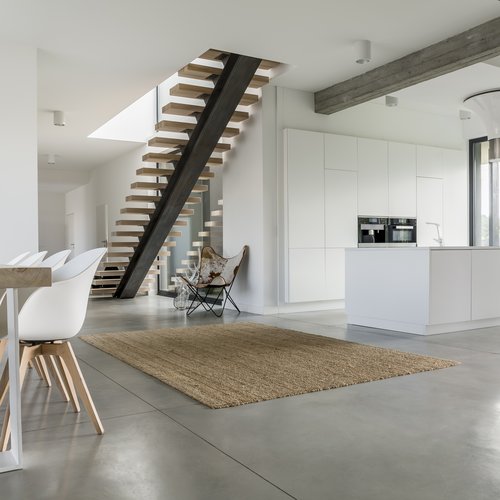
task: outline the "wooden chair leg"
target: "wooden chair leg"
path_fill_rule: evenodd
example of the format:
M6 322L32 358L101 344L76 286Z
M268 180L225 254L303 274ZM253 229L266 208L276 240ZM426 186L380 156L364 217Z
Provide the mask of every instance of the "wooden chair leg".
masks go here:
M80 407L74 384L72 380L69 372L63 360L58 356L52 356L55 362L59 369L59 372L67 390L68 395L74 411L76 413L80 412Z
M9 366L8 359L3 367L3 371L0 377L0 406L1 406L3 402L8 390L9 378Z
M22 389L29 361L34 358L39 350L39 346L20 346L20 388ZM7 450L11 432L10 411L10 406L8 403L7 406L0 435L0 451L4 452Z
M35 358L38 362L42 373L42 377L48 387L52 386L51 380L48 368L44 357L42 356L37 356L39 357Z
M47 356L45 359L45 363L50 371L63 398L63 400L69 402L70 398L68 394L66 386L62 378L61 374L53 356ZM39 358L44 359L41 355Z
M46 354L56 354L60 356L64 362L69 372L77 393L81 400L96 430L97 434L103 434L104 430L102 424L98 415L89 391L86 383L82 374L76 357L69 341L58 344L42 345L42 351Z
M7 349L7 337L0 339L0 363L2 362L3 356Z

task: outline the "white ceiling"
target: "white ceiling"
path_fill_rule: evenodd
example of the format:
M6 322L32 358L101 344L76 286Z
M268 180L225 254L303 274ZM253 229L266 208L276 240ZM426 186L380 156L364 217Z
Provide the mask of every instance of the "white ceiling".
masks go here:
M57 154L57 168L84 170L92 168L137 146L132 143L91 139L86 137L112 117L209 47L285 62L291 66L287 72L276 79L276 84L292 88L315 91L366 71L500 15L500 3L496 0L343 0L256 0L244 3L231 0L191 1L125 0L1 0L0 39L39 47L39 165L44 167L49 151ZM352 44L357 39L372 39L373 60L368 67L354 64ZM67 127L53 127L51 110L65 110ZM400 95L424 99L430 92L413 88L401 91ZM467 73L467 84L455 93L459 96L473 84L473 77ZM433 93L446 88L428 81L428 87ZM451 100L450 93L441 91L441 98Z

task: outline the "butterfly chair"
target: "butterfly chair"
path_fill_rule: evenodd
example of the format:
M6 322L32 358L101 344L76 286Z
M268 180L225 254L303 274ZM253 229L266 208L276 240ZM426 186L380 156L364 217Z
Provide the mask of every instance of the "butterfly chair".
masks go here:
M230 258L225 258L217 254L212 247L207 246L202 248L200 259L198 276L196 281L191 281L186 278L182 278L194 296L187 310L187 316L193 313L201 304L206 311L210 311L218 317L222 316L228 299L238 312L240 311L230 294L235 279L242 261L248 251L248 246L244 246L239 254ZM220 299L222 299L222 308L216 311L214 307L218 304Z
M79 255L53 273L53 285L49 288L39 288L29 297L19 313L20 363L20 383L22 387L29 361L40 356L54 358L63 381L64 388L68 394L75 412L80 411L78 395L89 415L97 433L101 435L104 431L98 415L70 343L69 339L77 335L81 328L85 318L91 284L98 265L106 252L106 248L98 248ZM10 435L10 412L7 406L0 437L0 451L6 451ZM5 365L0 382L0 400L4 398L8 387L8 371Z

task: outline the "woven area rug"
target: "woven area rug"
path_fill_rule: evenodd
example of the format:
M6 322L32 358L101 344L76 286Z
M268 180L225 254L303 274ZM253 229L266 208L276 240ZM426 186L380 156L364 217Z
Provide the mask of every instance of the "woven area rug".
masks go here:
M454 366L458 362L370 346L258 324L246 323L236 323L145 331L108 333L82 336L80 339L179 390L211 408L221 408L329 389Z

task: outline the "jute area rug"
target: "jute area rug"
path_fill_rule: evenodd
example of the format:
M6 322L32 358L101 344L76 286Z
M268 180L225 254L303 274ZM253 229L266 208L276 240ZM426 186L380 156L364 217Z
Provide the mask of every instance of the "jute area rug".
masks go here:
M329 389L454 366L458 362L370 346L258 324L246 323L236 323L145 331L111 333L81 336L80 339L179 390L211 408L222 408Z

